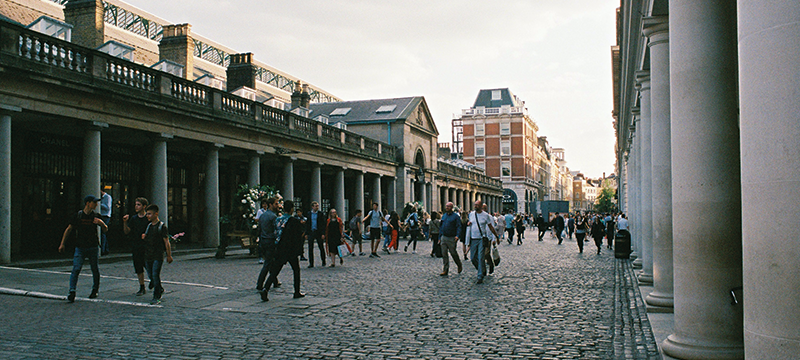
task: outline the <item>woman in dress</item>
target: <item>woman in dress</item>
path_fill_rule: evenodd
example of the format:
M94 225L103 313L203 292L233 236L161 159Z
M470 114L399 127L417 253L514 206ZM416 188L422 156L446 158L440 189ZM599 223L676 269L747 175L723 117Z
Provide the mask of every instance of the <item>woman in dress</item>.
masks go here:
M392 211L390 215L389 224L389 229L391 241L389 247L389 251L393 248L396 253L398 249L398 240L400 225L400 220L399 215L396 211Z
M335 267L335 260L338 255L341 263L339 264L343 264L343 258L338 253L338 246L342 244L343 231L344 229L342 220L338 217L335 209L331 209L329 212L325 232L325 237L329 255L331 256L331 263L330 267Z

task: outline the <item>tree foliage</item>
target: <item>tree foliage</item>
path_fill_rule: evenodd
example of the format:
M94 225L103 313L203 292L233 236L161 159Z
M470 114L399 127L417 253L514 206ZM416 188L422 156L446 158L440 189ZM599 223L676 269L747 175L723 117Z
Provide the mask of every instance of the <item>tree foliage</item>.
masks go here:
M603 187L600 194L597 198L594 206L594 210L601 213L608 213L613 212L617 209L614 203L615 193L613 189L609 187Z

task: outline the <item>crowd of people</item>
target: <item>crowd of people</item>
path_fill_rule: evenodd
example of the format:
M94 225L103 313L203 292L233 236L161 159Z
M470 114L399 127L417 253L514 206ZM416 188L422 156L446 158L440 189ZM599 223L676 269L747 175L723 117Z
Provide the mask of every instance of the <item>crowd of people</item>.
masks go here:
M308 269L315 266L315 244L318 251L321 265L335 267L337 260L341 266L347 256L365 256L363 242L369 241L370 258L380 258L379 248L387 255L398 252L399 243L404 236L408 238L403 251L416 253L418 241L432 241L431 257L442 258L442 276L449 276L451 257L459 274L463 271L463 261L471 261L477 273L477 283L481 284L499 262L498 246L502 241L519 246L523 243L526 228L533 226L538 229L538 241L542 241L547 232L561 244L565 238L572 239L574 234L580 253L584 251L584 243L593 238L600 255L604 238L608 240L607 248L612 249L615 232L628 229L627 219L624 214L602 214L593 212L564 214L556 213L547 220L540 214L534 218L525 214L508 211L491 214L481 201L476 201L471 211L456 208L452 202L447 203L443 212L433 211L429 213L409 203L403 211L403 218L395 211L380 210L377 203L372 204L372 208L366 215L359 209L347 222L340 217L336 209L321 211L319 202L312 202L310 211L304 213L289 200L284 201L278 196L262 200L261 207L256 214L258 233L258 252L262 266L257 277L256 288L263 301L268 301L270 288L282 286L277 277L287 262L293 270L294 299L306 296L300 290L300 261L308 261ZM158 304L164 291L160 275L165 257L168 264L172 262L170 236L166 225L158 218L159 208L144 198L136 198L134 208L136 213L123 216L123 231L134 240L132 257L139 284L138 296L146 295L144 272L150 280L149 287L153 292L152 304ZM93 286L89 298L98 297L100 277L98 267L98 258L103 246L102 236L108 229L106 215L95 211L104 199L89 195L84 200L84 207L72 220L63 235L59 251L65 251L68 238L75 238L75 250L67 300L75 301L77 280L85 259L89 260L93 275ZM308 247L307 258L303 252L307 241ZM462 254L457 251L461 242Z

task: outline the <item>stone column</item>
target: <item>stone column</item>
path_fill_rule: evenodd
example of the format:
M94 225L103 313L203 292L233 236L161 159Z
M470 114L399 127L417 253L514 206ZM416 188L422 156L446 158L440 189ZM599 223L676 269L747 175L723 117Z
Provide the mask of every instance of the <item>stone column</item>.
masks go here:
M384 204L382 204L381 193L381 174L376 174L373 180L372 191L372 199L373 203L378 203L379 209L383 209ZM388 198L386 203L390 202ZM369 209L371 209L371 205L370 203ZM366 214L366 209L365 212Z
M220 244L220 230L219 221L220 215L219 202L219 149L224 146L220 144L215 144L208 149L205 173L205 236L204 247L218 247Z
M0 264L7 264L11 262L11 116L4 113L0 115Z
M732 305L731 290L742 285L742 227L737 74L737 18L736 3L732 1L717 2L690 0L671 0L669 6L671 124L674 285L674 331L661 346L667 355L678 358L740 359L744 357L743 340L743 315L741 303ZM767 237L771 245L775 229L764 227L758 237ZM774 260L759 256L759 261L772 268L771 276L775 276ZM758 118L772 126L772 121L760 113ZM781 290L786 288L783 277L777 276ZM761 55L762 62L777 54ZM771 215L788 209L778 209L773 206ZM772 140L769 145L761 142L760 146L776 146ZM775 301L787 301L781 295ZM759 161L775 161L761 157ZM777 9L768 7L771 14ZM775 251L788 251L776 247ZM794 335L798 329L794 323Z
M396 177L389 177L389 182L387 187L388 193L387 192L388 211L397 211L397 203L396 186L397 180L396 182Z
M335 194L334 201L332 205L336 209L338 213L341 218L345 219L345 199L344 176L344 168L337 168L335 174Z
M425 207L426 211L430 212L431 208L428 204L428 198L427 193L428 183L424 181L420 182L421 190L420 192L421 196L420 203Z
M293 168L294 158L290 158L285 161L284 165L283 186L281 193L285 200L290 200L294 201L294 172Z
M311 177L311 188L310 192L311 202L315 201L321 203L322 200L321 195L321 163L311 163L312 168ZM310 201L309 203L309 210L310 208Z
M657 311L672 312L673 304L672 199L670 137L670 112L668 19L665 17L645 19L644 35L649 37L651 85L651 108L652 198L652 244L653 278L654 289L646 298L646 304L657 308L648 311Z
M632 244L632 252L630 255L633 269L641 269L642 265L640 237L640 196L641 192L640 175L639 137L636 135L642 131L636 129L636 124L639 124L640 112L639 107L632 110L633 124L631 128L633 135L631 147L631 154L629 158L632 165L632 186L630 190L632 198L631 210L629 216L631 228Z
M637 82L640 87L641 98L640 103L641 116L636 128L640 130L640 149L641 189L640 193L641 197L640 222L641 229L639 230L640 237L642 264L642 270L637 277L640 284L652 284L653 280L652 243L652 178L651 174L652 170L651 151L651 99L650 76L649 71L641 71L637 73Z
M355 208L350 214L355 215L355 209L356 209L361 210L365 215L367 211L365 207L364 200L364 171L357 170L355 177L356 177L355 182ZM371 209L371 206L368 207Z
M93 195L99 198L101 182L101 130L108 127L106 123L93 122L87 128L84 137L83 154L82 171L81 200L84 196ZM95 211L99 212L99 208Z
M744 309L744 339L745 359L788 359L797 357L800 352L800 273L800 255L797 238L797 216L800 212L796 194L800 194L800 181L796 172L800 164L800 98L797 91L800 87L797 71L800 65L800 3L788 1L764 4L739 0L738 4L740 109L742 214Z
M261 155L264 153L259 151L257 152L251 152L249 159L249 168L248 185L252 187L255 186L259 186L261 183ZM258 206L260 207L260 203Z
M152 187L150 203L159 206L159 217L164 223L168 225L169 216L168 209L168 178L167 173L168 169L167 160L167 140L173 137L167 134L159 134L153 136L152 151Z

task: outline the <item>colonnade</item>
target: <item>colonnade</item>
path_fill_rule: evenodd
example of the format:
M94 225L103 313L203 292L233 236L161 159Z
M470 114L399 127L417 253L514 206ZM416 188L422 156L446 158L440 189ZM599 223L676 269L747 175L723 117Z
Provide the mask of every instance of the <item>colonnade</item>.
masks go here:
M800 161L800 77L795 76L800 66L800 2L777 2L767 6L753 1L721 2L669 0L669 16L644 18L642 28L649 52L644 69L637 73L638 109L630 110L630 141L624 166L624 194L635 246L642 264L638 282L654 286L645 299L649 312L674 312L674 331L661 345L665 354L678 359L714 358L719 359L789 359L800 353L800 281L800 247L794 230L800 206L790 195L800 193L800 182L795 173Z

